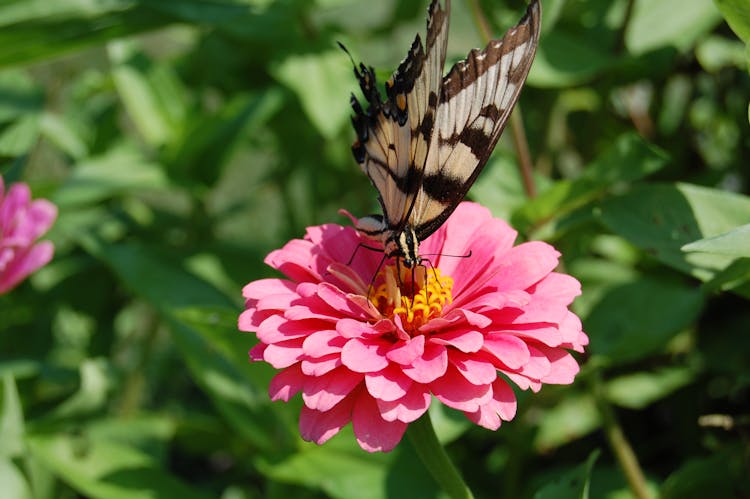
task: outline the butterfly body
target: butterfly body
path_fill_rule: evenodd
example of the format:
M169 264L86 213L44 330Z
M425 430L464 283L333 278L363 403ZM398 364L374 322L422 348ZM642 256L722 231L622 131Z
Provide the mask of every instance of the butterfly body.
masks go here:
M514 107L534 57L539 35L541 11L538 0L533 0L523 18L500 39L493 40L482 50L473 49L465 59L458 62L443 76L447 44L450 0L445 0L445 8L437 0L433 0L428 9L427 35L424 46L418 34L406 57L385 85L385 100L381 97L373 69L361 64L353 69L366 103L364 107L355 96L350 97L354 114L352 121L357 137L352 147L354 157L377 190L383 214L360 218L355 227L360 233L381 243L386 257L397 257L409 268L420 264L419 243L438 229L464 197L486 163Z

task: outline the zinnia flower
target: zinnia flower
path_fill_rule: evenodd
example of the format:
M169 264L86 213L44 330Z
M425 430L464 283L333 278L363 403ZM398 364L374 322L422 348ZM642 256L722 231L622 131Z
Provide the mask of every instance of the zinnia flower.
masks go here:
M25 183L14 183L6 194L3 180L0 176L0 293L5 293L17 285L29 275L49 262L53 256L54 248L52 242L44 241L34 244L39 237L49 230L57 215L57 207L45 199L31 200L30 188Z
M433 398L464 413L474 423L493 430L514 417L517 403L509 381L524 389L539 390L544 383L571 384L580 367L568 350L582 351L588 341L578 317L567 308L580 292L580 282L567 275L555 272L560 254L544 242L529 242L513 246L517 233L479 204L463 202L440 229L421 244L420 253L431 261L410 271L392 261L378 271L382 253L361 249L351 258L360 243L372 245L352 228L331 224L308 228L304 240L293 240L268 255L265 262L287 277L256 280L243 288L247 308L239 317L239 330L256 332L260 342L248 352L252 361L264 361L281 370L270 383L270 398L287 401L301 390L304 404L299 423L302 438L322 445L350 421L359 445L368 452L391 450L400 441L407 426L426 412Z

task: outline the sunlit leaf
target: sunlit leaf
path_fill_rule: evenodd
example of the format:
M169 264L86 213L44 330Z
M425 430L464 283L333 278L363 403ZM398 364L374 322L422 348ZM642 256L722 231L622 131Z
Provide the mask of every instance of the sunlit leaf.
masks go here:
M554 481L545 486L534 495L534 499L588 499L589 495L589 484L593 467L599 455L598 451L592 452L584 463L560 476Z
M646 371L624 375L608 381L605 389L607 397L613 402L621 406L633 409L641 409L685 386L692 382L696 375L695 370L687 367L668 367L650 372Z

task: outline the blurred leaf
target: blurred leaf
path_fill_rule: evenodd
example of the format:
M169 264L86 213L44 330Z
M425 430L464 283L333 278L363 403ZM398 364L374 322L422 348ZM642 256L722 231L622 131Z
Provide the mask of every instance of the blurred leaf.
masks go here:
M599 218L609 229L625 238L658 260L681 271L686 272L702 280L707 280L731 263L732 257L722 255L699 253L684 253L681 248L685 245L699 239L713 237L729 231L747 222L750 217L750 198L733 193L686 184L664 185L641 185L624 195L607 200L601 204L598 214Z
M385 484L387 456L382 454L369 454L356 450L343 450L329 443L324 446L317 446L313 444L306 444L302 451L278 463L261 466L264 472L268 477L279 481L297 484L323 491L331 497L343 499L382 499L386 497Z
M183 177L199 180L208 185L213 185L222 173L222 168L239 142L257 134L271 118L280 110L283 103L283 97L280 90L274 88L251 94L239 93L227 102L213 115L203 116L189 126L183 136L178 138L167 154L170 171L178 171Z
M543 35L540 40L536 56L528 78L529 85L537 87L550 88L561 88L586 82L602 71L616 63L611 54L602 50L600 46L578 36L559 31L551 31Z
M691 459L680 468L669 476L662 486L660 497L664 499L702 499L706 497L727 498L747 497L750 492L750 486L747 480L747 470L741 450L735 448L716 453L709 457Z
M704 287L707 292L713 292L734 290L743 296L750 298L750 258L738 258L723 270L714 275L712 279L706 282Z
M33 115L42 111L44 104L44 97L43 90L30 78L26 72L19 70L5 70L0 72L0 123L10 121L14 119L28 115Z
M592 200L601 192L619 182L629 182L649 175L663 168L668 160L662 151L646 142L634 133L621 136L601 155L591 163L577 179L560 181L525 204L515 215L528 223L537 223L546 221L552 217L556 218Z
M86 204L102 201L114 196L146 190L154 190L163 188L168 185L168 181L160 165L149 162L138 152L128 147L111 149L106 155L86 160L78 165L56 193L52 201L59 205L68 206Z
M275 77L295 93L309 118L323 136L329 139L336 137L344 124L348 122L351 110L347 96L353 92L356 85L350 62L343 51L337 50L328 52L290 56L278 65L274 71Z
M133 447L125 444L85 434L76 437L60 434L28 436L28 443L33 455L54 471L59 478L84 495L106 499L167 497L198 498L211 497L193 486L187 485L165 471L152 457Z
M588 434L600 426L600 419L599 412L592 397L588 395L579 395L571 394L552 408L544 411L543 416L538 423L538 430L533 443L534 448L542 452L559 447Z
M74 0L60 0L53 2L42 0L6 0L0 8L0 67L18 64L25 64L80 49L106 41L160 27L172 20L134 0L111 0L98 2Z
M594 450L589 456L586 461L577 467L567 472L535 493L534 499L588 499L589 495L589 484L593 467L600 454L598 450Z
M35 497L32 493L28 483L22 472L16 466L11 460L4 457L0 457L0 482L3 488L3 493L6 497L16 499L31 499Z
M732 66L744 69L747 67L747 56L746 47L738 41L724 37L716 36L710 36L701 42L696 49L696 56L702 67L711 72L716 72L725 67Z
M585 322L585 328L591 339L589 350L592 354L605 356L611 363L625 363L642 358L663 348L672 337L690 325L700 313L703 303L703 296L700 289L653 278L642 278L635 281L614 287L608 291L590 313Z
M687 367L667 367L649 372L644 371L618 377L608 381L605 388L607 397L611 402L630 409L642 409L659 400L669 395L675 391L689 384L694 380L696 375L695 370Z
M26 153L34 144L37 141L39 133L39 115L31 114L23 117L7 127L0 132L0 155L9 156L17 156Z
M67 418L78 417L91 414L103 408L107 400L107 395L113 386L106 371L108 367L104 359L87 359L79 366L80 378L80 386L77 392L53 410L46 414L51 418Z
M746 43L750 43L750 4L745 0L713 0L718 7L727 22L738 37Z
M9 374L4 374L2 379L3 383L2 390L2 406L0 406L0 443L0 463L6 458L15 458L23 454L24 448L23 438L25 433L23 411L14 378Z
M719 235L712 237L706 238L684 245L681 249L686 252L700 252L742 257L750 257L750 224L746 224Z
M88 147L81 137L77 135L72 126L64 121L64 117L50 113L44 113L41 118L40 124L42 136L44 136L71 157L77 160L82 158L88 155Z
M639 54L665 46L673 46L682 51L688 50L695 44L697 40L721 21L721 17L711 0L692 0L688 2L681 0L637 0L625 39L628 50L635 54Z
M145 56L134 41L117 41L108 44L108 53L112 63L112 75L119 94L128 113L143 139L152 146L160 146L171 140L178 131L185 111L181 97L183 93L174 76L168 74L166 66L155 64Z

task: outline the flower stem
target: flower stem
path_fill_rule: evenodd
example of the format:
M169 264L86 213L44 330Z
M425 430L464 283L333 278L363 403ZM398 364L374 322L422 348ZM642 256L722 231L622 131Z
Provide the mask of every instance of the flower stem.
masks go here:
M413 447L425 466L436 481L449 496L454 499L473 499L473 495L465 483L438 440L428 411L415 422L410 423L407 433Z
M622 469L633 495L639 499L651 499L651 495L646 485L645 477L636 455L616 417L615 412L603 392L603 382L596 372L592 377L592 391L599 411L602 418L603 427L610 446Z

